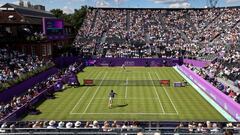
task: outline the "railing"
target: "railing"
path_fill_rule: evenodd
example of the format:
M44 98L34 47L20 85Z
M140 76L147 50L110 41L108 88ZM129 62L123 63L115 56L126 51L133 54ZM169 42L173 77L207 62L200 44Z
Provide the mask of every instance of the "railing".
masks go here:
M15 110L11 113L4 117L5 118L0 119L0 123L1 121L5 122L3 121L9 121L16 120L26 113L27 113L28 110L30 105L33 105L42 100L46 97L46 95L45 97L46 93L54 90L54 85L53 85L51 86L50 86L41 92L35 97L28 102L24 104L24 105L19 108Z
M171 127L162 127L154 128L150 130L147 128L135 127L133 128L1 128L0 131L0 135L4 135L8 134L12 135L35 134L112 134L119 134L126 135L124 134L130 135L134 134L135 135L140 132L146 135L146 134L153 135L154 133L158 133L164 135L176 134L181 135L198 135L207 134L220 135L224 135L225 132L230 132L233 134L239 134L240 132L240 128L204 128L204 130L198 130L203 128L193 128L183 127L179 128Z

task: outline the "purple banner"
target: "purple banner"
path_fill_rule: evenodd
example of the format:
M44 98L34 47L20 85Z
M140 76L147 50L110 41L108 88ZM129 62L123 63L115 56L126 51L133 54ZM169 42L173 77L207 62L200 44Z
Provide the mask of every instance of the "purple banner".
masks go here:
M158 58L100 58L98 59L94 59L96 60L95 65L98 66L120 66L124 64L127 66L174 66L179 63L179 60L177 59ZM92 61L93 60L89 61L92 62Z
M182 66L178 66L178 69L182 72L192 81L200 88L220 106L227 112L236 120L239 122L240 120L240 105L234 101L234 100L223 93L215 87L198 75L189 69L185 66L184 65Z
M184 59L184 63L186 64L190 64L196 67L202 67L200 68L205 67L211 63L208 61L197 60L189 59Z
M75 57L73 56L71 57L59 57L55 59L54 58L54 62L58 68L65 68L74 63L74 62L78 62L79 60L79 62L83 60L79 57Z
M44 80L50 76L50 75L55 74L58 70L57 68L53 67L48 70L41 73L21 83L7 89L0 93L0 102L7 102L11 100L14 96L19 96L24 93L30 88L35 85L35 84L40 82Z

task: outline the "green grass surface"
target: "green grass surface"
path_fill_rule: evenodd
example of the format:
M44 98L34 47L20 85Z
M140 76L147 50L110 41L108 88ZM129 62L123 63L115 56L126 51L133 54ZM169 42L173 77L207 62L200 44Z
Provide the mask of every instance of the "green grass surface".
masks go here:
M56 99L49 99L42 103L38 108L42 113L38 115L28 115L22 120L101 120L142 120L175 121L204 121L208 120L213 121L226 121L226 119L206 101L204 100L192 86L183 87L163 86L127 86L97 86L83 86L76 88L69 88L61 92L55 93ZM108 68L110 67L89 67L84 69L84 72L78 74L79 79L82 83L82 79L116 80L151 80L170 79L171 83L184 80L173 68L167 67L156 68L132 67L127 67L127 71L123 71L120 67ZM108 92L112 89L118 94L114 100L113 109L108 109Z

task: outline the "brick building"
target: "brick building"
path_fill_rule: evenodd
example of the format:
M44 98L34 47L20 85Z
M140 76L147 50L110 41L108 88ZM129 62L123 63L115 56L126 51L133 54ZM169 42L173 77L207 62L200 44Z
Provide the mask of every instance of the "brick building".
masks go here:
M0 45L6 47L13 49L17 49L17 50L27 54L40 56L41 57L50 57L54 55L56 48L62 48L65 46L71 45L74 38L74 32L73 27L66 23L64 23L64 30L63 28L64 37L52 39L50 39L45 35L43 33L43 18L56 19L50 12L46 11L44 6L40 5L32 5L29 3L26 5L22 4L16 5L8 3L0 7Z

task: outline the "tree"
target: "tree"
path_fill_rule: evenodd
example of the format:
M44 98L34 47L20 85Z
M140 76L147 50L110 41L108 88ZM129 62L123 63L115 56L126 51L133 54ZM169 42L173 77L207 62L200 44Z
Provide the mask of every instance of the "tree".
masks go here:
M64 14L62 20L63 18L64 22L66 22L72 25L73 25L72 22L72 14Z
M88 8L87 6L83 6L79 9L75 9L74 11L74 15L73 13L71 20L72 18L72 25L75 27L73 28L79 29L81 26L85 18Z
M75 9L73 14L68 14L62 13L64 12L60 9L53 9L49 11L57 18L65 20L63 21L66 22L72 25L75 29L79 29L81 26L85 18L88 8L87 6L83 6L79 9Z
M57 18L63 19L63 14L64 16L63 10L59 9L53 9L49 11Z

